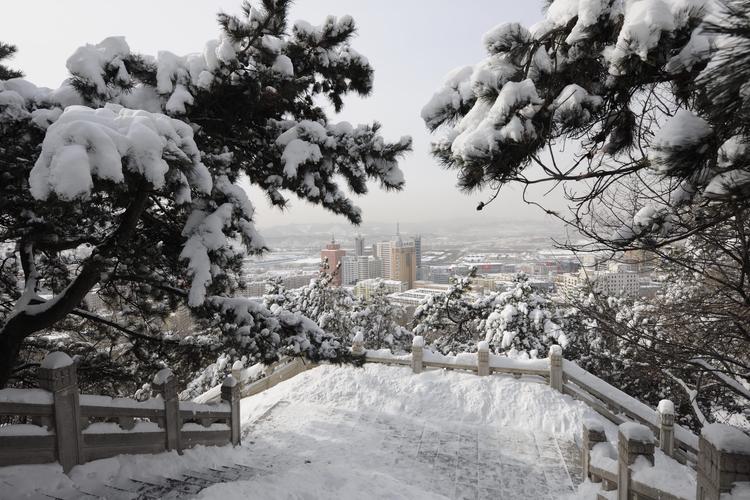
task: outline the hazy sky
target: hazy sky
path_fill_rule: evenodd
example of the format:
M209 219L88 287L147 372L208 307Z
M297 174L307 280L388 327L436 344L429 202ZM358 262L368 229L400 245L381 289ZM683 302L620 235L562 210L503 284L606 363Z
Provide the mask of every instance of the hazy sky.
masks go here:
M496 202L479 214L475 205L488 194L462 195L455 187L455 172L443 170L429 155L430 137L420 117L420 109L441 83L444 75L455 67L477 62L485 55L481 43L481 36L496 24L516 20L528 26L541 19L542 1L474 0L467 2L444 0L297 0L291 11L291 20L302 19L319 25L327 15L353 15L360 31L352 46L369 59L375 70L374 93L368 98L348 97L344 110L332 121L346 120L356 123L379 121L386 139L396 140L403 135L412 135L415 149L402 163L407 187L400 193L384 193L374 184L369 194L356 200L363 210L365 221L421 221L482 216L541 218L539 211L522 203L518 189L507 188ZM239 11L240 0L130 0L126 3L97 0L29 0L5 5L0 20L0 40L16 44L20 50L10 66L24 71L28 79L39 85L55 87L66 77L65 61L79 45L98 42L107 36L124 35L134 51L151 54L165 49L180 54L201 51L206 40L218 37L215 15L219 10L235 13ZM258 209L256 221L260 227L278 224L343 221L338 217L293 198L291 209L283 213L270 208L260 192L251 192L251 198ZM559 200L548 199L549 203L559 206Z

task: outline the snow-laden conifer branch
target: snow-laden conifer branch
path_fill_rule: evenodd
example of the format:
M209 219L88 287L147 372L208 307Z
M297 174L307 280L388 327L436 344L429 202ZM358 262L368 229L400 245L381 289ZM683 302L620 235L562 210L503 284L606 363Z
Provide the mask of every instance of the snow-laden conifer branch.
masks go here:
M25 337L64 320L92 290L118 312L110 327L122 333L145 331L145 325L163 324L181 303L187 302L205 330L190 341L247 350L247 355L269 360L287 351L315 358L339 357L342 347L307 320L280 309L272 311L243 299L232 299L242 284L241 269L244 256L265 251L265 244L255 228L255 209L239 183L243 178L263 189L273 204L284 207L288 192L359 223L362 213L340 185L342 179L353 194L366 194L370 181L386 189L402 189L404 178L397 161L411 148L410 138L385 142L377 125L331 124L324 109L316 105L315 96L326 96L338 110L346 93L366 94L371 90L373 71L366 58L356 52L350 44L355 28L352 18L327 18L320 27L301 22L290 28L286 20L289 2L279 0L243 5L244 17L219 16L220 33L197 53L181 56L162 50L154 56L135 54L121 36L78 48L66 63L72 76L57 89L45 89L19 78L0 77L0 167L2 174L0 241L16 247L22 238L32 246L26 263L35 263L39 277L27 271L29 295L53 292L43 304L35 298L14 308L0 308L1 385L6 383ZM1 271L0 303L16 306L21 293L10 276L21 262L16 256ZM135 346L128 354L143 360L148 356ZM226 336L214 335L227 320ZM157 356L167 355L167 347L159 347ZM3 57L13 52L3 45Z

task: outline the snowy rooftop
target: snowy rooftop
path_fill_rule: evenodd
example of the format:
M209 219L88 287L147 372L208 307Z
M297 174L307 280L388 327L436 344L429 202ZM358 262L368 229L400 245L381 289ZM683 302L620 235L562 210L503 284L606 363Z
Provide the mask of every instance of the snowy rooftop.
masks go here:
M262 498L566 498L581 479L578 449L573 444L584 419L594 415L586 406L556 392L541 382L502 376L478 377L472 374L434 370L414 376L409 369L367 364L363 368L322 366L303 373L260 394L242 401L244 428L242 447L199 447L179 456L173 453L157 455L121 456L76 467L68 479L57 464L0 468L0 498L18 498L38 488L48 494L67 498L74 488L104 494L110 484L124 487L129 478L155 482L164 477L177 477L185 471L234 464L250 465L252 472L238 480L208 487L197 496L204 499L252 498L262 493Z

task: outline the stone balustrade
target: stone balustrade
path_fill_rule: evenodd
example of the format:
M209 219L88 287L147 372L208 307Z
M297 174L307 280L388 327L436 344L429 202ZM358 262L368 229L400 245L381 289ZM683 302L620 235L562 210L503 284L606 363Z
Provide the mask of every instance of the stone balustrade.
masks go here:
M228 377L221 390L222 404L202 404L178 401L176 379L167 367L154 376L153 386L160 397L140 402L132 399L80 394L77 382L76 366L72 359L60 352L52 352L44 359L38 371L39 389L0 389L0 416L10 416L27 423L0 426L0 466L59 461L66 473L77 464L125 453L156 453L168 450L178 451L198 445L240 444L240 430L239 389L234 378Z

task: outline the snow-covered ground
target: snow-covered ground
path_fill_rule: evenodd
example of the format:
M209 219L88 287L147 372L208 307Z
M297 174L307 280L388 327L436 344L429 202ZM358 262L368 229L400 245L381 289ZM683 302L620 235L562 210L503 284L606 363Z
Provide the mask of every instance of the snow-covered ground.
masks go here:
M576 441L584 418L594 415L588 407L554 391L540 381L500 376L483 377L459 372L431 371L415 375L408 369L369 364L363 368L320 366L242 402L244 431L242 447L199 448L176 454L121 456L76 467L68 479L57 465L24 466L0 468L0 498L22 498L36 489L61 498L75 498L76 490L117 498L124 493L111 487L130 489L139 481L161 483L165 477L178 478L185 474L237 463L250 468L236 480L207 487L197 494L201 499L266 498L302 499L331 498L489 498L560 499L572 494L581 474Z

